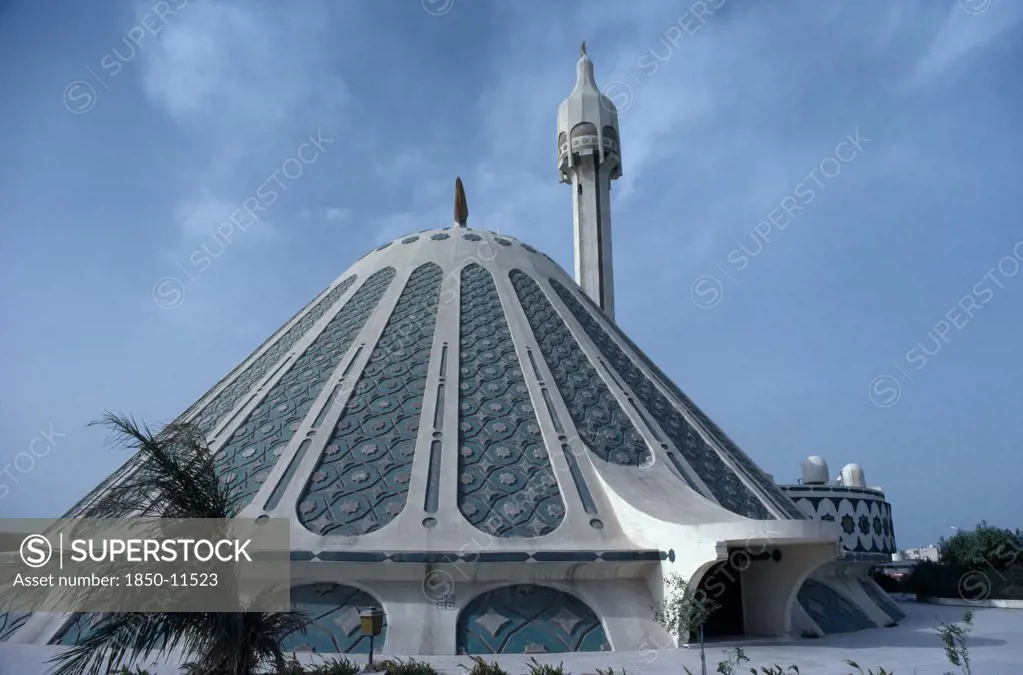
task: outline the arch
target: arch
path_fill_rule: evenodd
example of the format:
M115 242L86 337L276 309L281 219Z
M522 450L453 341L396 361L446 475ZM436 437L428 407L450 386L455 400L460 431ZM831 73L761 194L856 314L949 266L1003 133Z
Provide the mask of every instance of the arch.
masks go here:
M383 609L383 605L367 592L351 586L327 583L296 586L291 589L291 600L293 609L306 611L313 621L304 633L292 633L283 640L282 645L285 652L300 651L311 651L319 653L369 654L369 637L362 636L359 615L360 609L371 607ZM381 634L374 641L374 650L379 653L385 645L387 630L387 617L385 612Z
M532 584L516 584L498 588L482 593L469 602L459 615L456 630L457 651L461 654L525 653L554 653L600 651L611 650L599 617L586 603L574 595L551 587Z
M573 141L581 137L595 135L597 134L597 127L590 122L581 122L573 127L571 130L571 137Z

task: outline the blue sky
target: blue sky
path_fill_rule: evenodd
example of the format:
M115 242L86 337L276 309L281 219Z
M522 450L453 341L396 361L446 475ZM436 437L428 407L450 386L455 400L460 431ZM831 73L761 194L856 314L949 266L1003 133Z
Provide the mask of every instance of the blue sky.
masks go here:
M0 272L6 292L1 296L0 517L58 516L124 459L90 423L109 409L158 425L175 417L365 251L406 232L449 224L453 176L464 178L473 226L504 231L537 246L571 270L571 196L556 174L555 109L572 88L579 40L586 39L599 82L619 107L625 175L612 189L618 323L778 482L793 482L805 455L822 454L835 472L856 461L892 501L900 546L922 545L981 520L1020 527L1018 494L1023 462L1018 433L1023 249L1023 139L1020 130L1023 5L1009 0L760 3L736 0L559 3L429 0L404 2L207 0L84 3L14 0L0 6ZM276 198L256 222L224 223L251 198L276 183Z

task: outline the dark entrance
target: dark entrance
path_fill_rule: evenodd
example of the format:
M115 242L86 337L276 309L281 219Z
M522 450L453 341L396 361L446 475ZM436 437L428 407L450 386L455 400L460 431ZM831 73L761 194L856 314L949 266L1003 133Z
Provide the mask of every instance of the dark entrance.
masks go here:
M719 607L711 615L704 625L704 639L745 635L742 594L742 570L749 565L742 551L736 551L734 557L730 551L729 561L735 560L738 564L727 561L716 564L703 576L698 585L698 592L705 593L707 598L717 603Z

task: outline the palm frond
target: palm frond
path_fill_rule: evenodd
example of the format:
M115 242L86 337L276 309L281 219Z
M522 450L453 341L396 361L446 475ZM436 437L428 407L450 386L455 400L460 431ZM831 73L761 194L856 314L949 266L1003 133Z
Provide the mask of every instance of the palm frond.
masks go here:
M109 613L97 615L91 631L70 648L50 660L56 665L52 675L98 675L177 651L188 655L194 675L248 675L264 667L283 667L287 660L280 644L290 634L305 631L311 620L304 612L275 612ZM234 516L239 502L235 492L221 479L211 451L201 430L189 424L172 424L156 434L132 418L109 414L96 423L110 427L115 440L136 450L132 469L88 506L79 517L117 519L131 517L226 520ZM221 579L222 584L238 580Z

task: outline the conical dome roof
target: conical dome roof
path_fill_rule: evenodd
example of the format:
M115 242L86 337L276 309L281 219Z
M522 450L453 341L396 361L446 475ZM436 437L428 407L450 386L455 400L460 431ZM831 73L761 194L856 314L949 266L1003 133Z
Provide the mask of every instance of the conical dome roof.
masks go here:
M357 537L384 533L400 517L405 542L469 525L497 538L541 538L572 522L587 529L619 528L610 517L594 518L604 497L583 479L577 465L585 456L611 491L650 516L683 523L805 517L777 486L596 308L561 267L525 243L491 232L460 227L425 231L395 240L365 255L185 414L209 435L224 476L245 498L244 516L267 514L295 518L310 535Z

